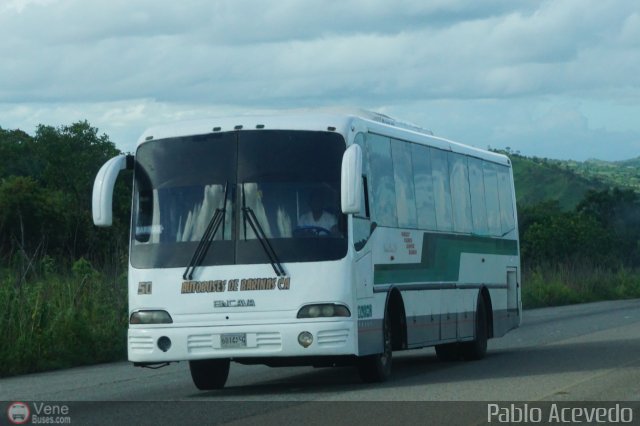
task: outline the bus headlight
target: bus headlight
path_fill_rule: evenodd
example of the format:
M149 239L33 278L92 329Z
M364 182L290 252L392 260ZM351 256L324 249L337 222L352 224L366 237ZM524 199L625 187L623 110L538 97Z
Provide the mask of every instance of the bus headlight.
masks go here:
M307 318L330 317L350 317L351 315L349 309L345 306L340 304L327 303L323 304L317 304L305 305L298 311L297 318Z
M130 317L130 324L169 324L173 322L171 317L166 311L162 310L144 310L138 311L132 313Z

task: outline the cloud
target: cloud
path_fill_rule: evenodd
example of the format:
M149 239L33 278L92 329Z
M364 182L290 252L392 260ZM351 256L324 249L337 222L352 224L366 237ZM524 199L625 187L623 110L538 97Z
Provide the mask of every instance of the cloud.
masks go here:
M619 160L637 157L640 150L640 123L630 124L629 119L640 114L640 106L588 103L577 100L569 100L560 96L545 96L545 97L510 99L450 100L421 101L399 105L389 104L380 110L389 115L404 118L433 131L436 135L481 148L503 148L508 147L525 155L561 159L585 160L591 158L607 160ZM620 122L599 118L606 115L619 118ZM607 112L599 111L603 106Z
M23 104L0 104L0 116L4 120L14 123L10 128L20 129L32 135L39 124L57 125L70 124L77 121L86 120L93 126L99 129L99 133L106 133L119 149L125 152L134 152L137 140L145 129L152 126L172 122L200 119L217 116L224 116L242 114L245 110L233 105L220 105L210 106L195 104L162 103L149 99L135 99L125 101L85 103ZM0 127L8 128L1 123Z
M600 101L637 105L640 94L640 74L636 70L640 60L640 6L633 0L486 1L398 1L391 8L385 0L334 0L319 2L239 0L210 1L104 0L13 0L0 9L0 56L0 100L6 111L18 111L24 104L34 114L30 120L59 118L66 122L64 113L91 111L110 132L139 123L155 122L154 113L166 119L225 110L350 104L381 110L392 106L413 116L412 105L462 105L481 108L494 102L493 117L480 110L470 114L484 117L482 125L489 137L494 129L507 126L501 122L509 109L531 110L547 97L563 97L565 102ZM114 124L96 112L106 107ZM545 126L524 126L533 135Z
M350 98L357 89L362 97L397 98L500 97L583 89L608 78L606 73L596 65L609 57L615 60L629 53L624 49L599 48L600 41L626 37L612 29L611 21L618 22L625 17L620 7L579 7L572 1L544 3L539 10L509 10L500 2L489 3L497 9L473 7L465 14L460 2L447 6L442 1L423 7L420 2L404 2L389 12L386 2L371 2L364 8L360 1L316 3L304 8L290 0L271 4L263 2L193 2L192 7L172 2L153 7L156 2L140 1L133 10L129 1L87 2L72 0L33 6L12 20L4 19L14 44L23 53L9 61L5 83L0 85L2 98L13 101L71 100L115 100L130 97L153 97L161 100L237 102L237 94L250 101L278 101L283 97L316 97L326 91L329 100L342 90ZM54 22L44 31L28 31L46 22ZM586 66L592 71L576 72L578 67Z

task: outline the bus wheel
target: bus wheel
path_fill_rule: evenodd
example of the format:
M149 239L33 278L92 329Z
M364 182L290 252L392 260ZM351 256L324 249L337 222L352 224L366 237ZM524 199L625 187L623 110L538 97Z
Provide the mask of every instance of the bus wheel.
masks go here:
M361 379L365 382L369 383L386 381L391 376L392 356L392 337L388 314L385 313L383 324L383 353L365 356L358 358L358 368Z
M480 294L477 304L475 327L475 338L473 341L467 342L461 344L461 355L466 360L478 360L485 357L487 349L488 331L487 314L484 299Z
M227 380L230 366L230 359L210 359L208 360L199 360L189 361L190 370L193 382L199 390L210 390L223 388Z

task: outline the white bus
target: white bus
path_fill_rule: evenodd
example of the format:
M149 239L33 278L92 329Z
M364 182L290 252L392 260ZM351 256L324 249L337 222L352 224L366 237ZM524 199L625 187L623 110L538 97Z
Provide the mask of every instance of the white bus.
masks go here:
M521 324L519 244L511 161L505 156L435 137L429 132L376 113L320 113L316 112L222 118L155 127L141 135L135 156L118 156L103 165L96 178L93 191L93 215L96 226L110 226L113 186L120 169L133 168L134 180L130 245L128 357L136 366L157 366L176 361L189 361L191 376L199 390L224 387L231 361L242 364L333 366L349 363L357 366L363 381L385 381L391 374L392 351L435 346L437 357L446 360L483 358L489 338L498 337Z

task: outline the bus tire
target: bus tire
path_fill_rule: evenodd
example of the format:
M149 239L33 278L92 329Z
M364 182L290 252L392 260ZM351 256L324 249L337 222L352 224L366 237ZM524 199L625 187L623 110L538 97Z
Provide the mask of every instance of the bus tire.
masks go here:
M200 390L211 390L223 388L227 380L230 367L230 359L208 359L206 360L197 360L189 361L191 375L194 385Z
M383 322L383 352L378 354L363 356L358 358L358 369L360 376L363 381L368 383L383 382L389 379L391 374L392 358L392 339L391 328L388 314L386 312Z
M473 341L467 342L461 344L461 354L464 360L470 361L473 360L479 360L485 357L487 349L488 332L487 312L483 296L479 295L477 304L475 326L475 337Z

